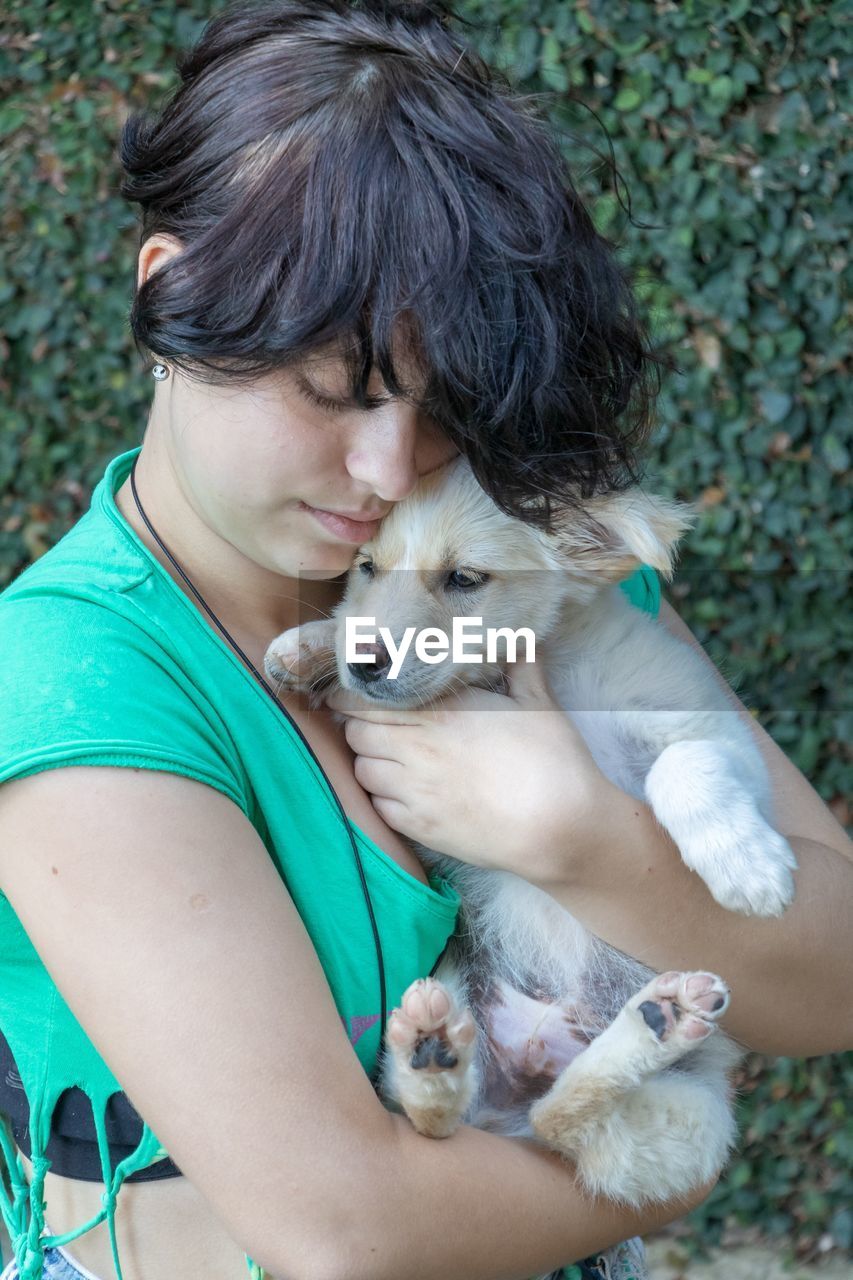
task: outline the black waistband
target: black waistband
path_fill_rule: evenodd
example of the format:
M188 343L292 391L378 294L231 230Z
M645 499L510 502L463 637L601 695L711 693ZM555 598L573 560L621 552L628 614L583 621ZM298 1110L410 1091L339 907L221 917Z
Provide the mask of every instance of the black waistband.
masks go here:
M50 1135L45 1155L52 1162L50 1172L83 1181L102 1182L103 1177L91 1104L85 1092L76 1086L63 1091L52 1116ZM11 1050L4 1036L0 1032L0 1111L9 1116L15 1142L27 1158L31 1157L29 1122L29 1103ZM142 1136L142 1119L124 1092L110 1096L105 1109L105 1125L112 1168L136 1149ZM130 1183L182 1176L180 1169L167 1157L146 1168L130 1175L125 1181Z

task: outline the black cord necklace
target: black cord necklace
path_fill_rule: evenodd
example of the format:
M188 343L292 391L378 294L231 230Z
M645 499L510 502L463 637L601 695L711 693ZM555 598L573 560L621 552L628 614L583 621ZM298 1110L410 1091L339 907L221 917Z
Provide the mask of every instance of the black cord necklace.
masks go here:
M135 472L138 459L138 453L130 472L131 489L137 509L150 533L208 615L243 661L248 667L296 732L315 763L337 805L343 823L349 837L370 922L376 952L380 997L380 1044L386 1023L387 1001L384 962L380 936L361 858L354 836L342 803L309 743L290 713L282 703L273 689L232 637L211 609L158 535L143 508L136 489Z

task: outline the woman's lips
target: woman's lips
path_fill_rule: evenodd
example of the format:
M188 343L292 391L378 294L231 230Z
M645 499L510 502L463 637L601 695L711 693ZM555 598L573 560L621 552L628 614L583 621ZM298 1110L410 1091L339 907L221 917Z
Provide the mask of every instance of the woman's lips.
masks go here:
M370 541L378 533L382 519L359 521L317 508L302 502L298 505L310 514L329 532L339 540L349 543L360 544Z

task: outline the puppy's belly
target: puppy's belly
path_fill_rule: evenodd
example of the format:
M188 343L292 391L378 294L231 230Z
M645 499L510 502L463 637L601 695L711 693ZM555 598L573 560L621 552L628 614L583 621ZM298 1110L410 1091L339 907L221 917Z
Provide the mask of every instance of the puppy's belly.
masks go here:
M489 1046L485 1074L485 1099L490 1106L510 1107L528 1104L545 1093L563 1069L588 1046L591 1037L580 1024L578 1011L568 1006L532 998L499 981L491 985L480 1011Z

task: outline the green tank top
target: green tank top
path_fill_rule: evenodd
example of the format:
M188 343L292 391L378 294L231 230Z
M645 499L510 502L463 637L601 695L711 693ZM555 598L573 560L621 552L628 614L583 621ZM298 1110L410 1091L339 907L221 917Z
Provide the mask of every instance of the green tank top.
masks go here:
M138 447L113 458L93 493L90 508L61 540L0 593L0 783L66 765L108 765L165 770L201 781L230 797L257 831L306 925L355 1053L367 1072L375 1068L381 1036L375 944L347 831L326 781L300 735L235 654L138 538L115 505L114 495L129 475ZM0 1207L22 1280L42 1280L44 1248L67 1243L107 1219L118 1280L122 1277L114 1226L115 1201L125 1177L169 1155L145 1123L137 1149L112 1169L103 1113L110 1095L124 1091L62 998L5 896L0 891L0 1029L10 1045L30 1107L32 1183L28 1188L21 1163L2 1122L0 1143L12 1194L0 1183ZM359 849L382 943L389 1009L398 1003L408 984L431 971L455 926L459 898L447 882L434 876L427 885L413 878L352 822L348 822ZM91 1101L104 1179L103 1210L65 1235L44 1235L43 1189L52 1114L62 1092L76 1085ZM660 596L656 574L645 567L622 585L634 604L656 615ZM34 663L32 654L61 654L60 663ZM261 1269L247 1256L250 1277L261 1278Z

